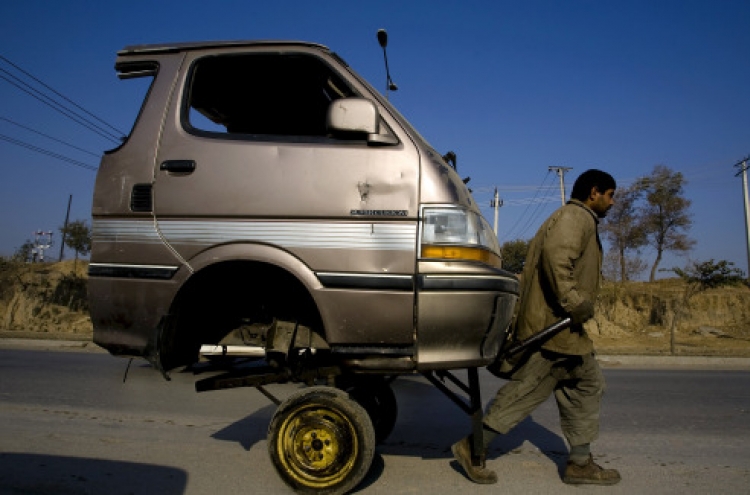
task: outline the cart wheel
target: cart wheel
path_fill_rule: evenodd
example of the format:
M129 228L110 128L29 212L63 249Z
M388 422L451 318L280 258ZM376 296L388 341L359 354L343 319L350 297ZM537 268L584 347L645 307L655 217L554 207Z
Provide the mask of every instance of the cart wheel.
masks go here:
M349 385L342 387L350 396L366 410L372 422L375 432L376 444L381 444L392 432L397 420L398 407L395 395L390 385L383 378L362 378Z
M332 494L343 494L355 488L369 471L374 454L375 436L372 424L365 410L342 391L331 387L311 387L293 394L279 406L269 425L268 442L269 453L274 466L284 482L300 493Z

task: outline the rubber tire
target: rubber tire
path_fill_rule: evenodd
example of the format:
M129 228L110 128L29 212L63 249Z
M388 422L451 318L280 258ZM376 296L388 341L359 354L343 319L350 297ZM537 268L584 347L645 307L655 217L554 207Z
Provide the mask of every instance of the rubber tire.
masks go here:
M390 385L383 378L363 378L343 387L348 394L366 410L372 422L375 432L376 445L382 444L392 432L396 424L398 413L398 407L396 397Z
M269 454L275 468L283 481L297 492L324 495L337 495L349 492L361 482L371 467L375 448L375 435L372 423L366 411L343 391L332 387L318 386L300 390L288 398L279 406L270 423L267 437Z

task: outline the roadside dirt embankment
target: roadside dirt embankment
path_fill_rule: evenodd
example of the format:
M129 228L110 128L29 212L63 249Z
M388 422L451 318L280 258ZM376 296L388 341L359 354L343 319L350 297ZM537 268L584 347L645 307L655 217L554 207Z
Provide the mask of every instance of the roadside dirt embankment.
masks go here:
M90 340L92 335L92 326L88 311L87 288L87 263L83 261L66 261L59 263L39 263L33 264L13 263L0 260L0 337L71 339L78 340Z
M667 279L653 283L635 282L623 284L606 283L597 305L597 315L587 328L601 354L628 354L718 356L750 357L750 290L747 286L727 287L698 291L679 279ZM86 261L37 264L19 264L0 260L0 337L91 340L92 328L88 312L87 289L87 265Z
M597 314L588 329L600 353L697 355L718 356L750 356L750 289L746 286L730 286L712 289L700 290L680 279L667 279L653 282L606 283L597 305Z

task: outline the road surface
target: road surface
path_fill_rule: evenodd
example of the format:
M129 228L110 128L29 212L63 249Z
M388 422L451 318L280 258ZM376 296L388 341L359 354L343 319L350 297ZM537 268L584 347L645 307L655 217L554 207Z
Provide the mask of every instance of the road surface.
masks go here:
M142 361L134 361L124 382L127 360L96 352L62 352L0 348L0 494L24 495L119 494L292 494L277 476L267 454L266 429L276 407L258 391L248 388L202 393L193 392L193 373L173 373L169 383ZM393 384L399 405L399 420L391 436L377 450L373 466L357 494L454 494L469 491L476 494L580 494L583 489L617 494L671 494L750 493L750 371L604 369L608 387L603 409L601 438L592 449L599 464L619 469L624 479L619 486L604 488L565 486L560 480L567 450L561 436L554 402L548 401L511 433L497 440L490 450L488 466L498 472L501 486L476 486L466 479L451 456L449 446L469 431L469 417L420 376L399 377ZM481 370L480 377L485 403L502 382ZM283 399L295 390L297 385L275 385L267 388Z

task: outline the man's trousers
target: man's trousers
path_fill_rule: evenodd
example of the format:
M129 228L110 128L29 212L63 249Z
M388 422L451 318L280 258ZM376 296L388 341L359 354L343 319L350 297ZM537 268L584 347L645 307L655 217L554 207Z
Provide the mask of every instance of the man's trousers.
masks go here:
M501 434L507 433L553 393L557 402L560 418L562 431L570 446L584 445L592 442L598 437L601 399L605 388L605 381L598 363L594 355L576 356L564 355L542 350L534 352L512 374L509 382L498 391L493 401L488 405L483 421L487 427Z

